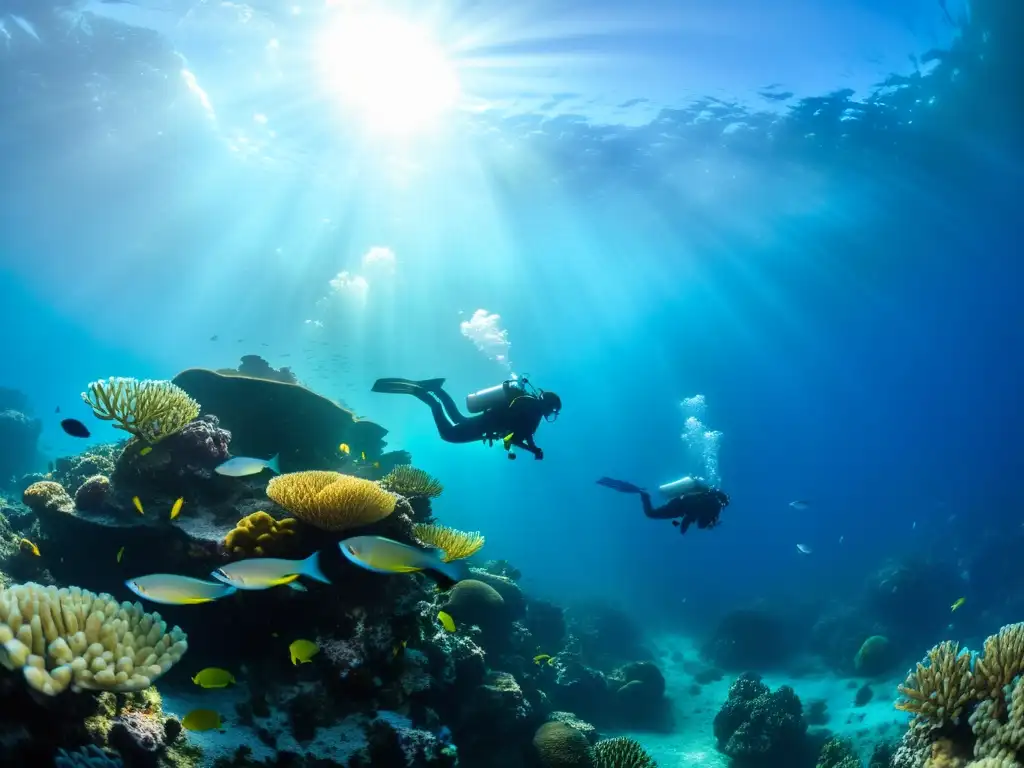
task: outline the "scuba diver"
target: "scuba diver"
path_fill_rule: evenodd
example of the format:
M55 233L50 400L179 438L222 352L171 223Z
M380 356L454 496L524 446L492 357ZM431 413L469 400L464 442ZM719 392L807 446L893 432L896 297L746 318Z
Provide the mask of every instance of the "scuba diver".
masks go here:
M629 482L603 477L596 482L601 485L625 493L632 493L640 495L645 515L653 519L671 519L674 526L679 526L681 534L685 534L691 524L696 523L698 528L705 529L716 527L720 523L719 514L730 502L728 495L720 490L712 488L701 478L684 477L680 480L661 486L662 494L673 497L662 506L653 507L649 492Z
M386 378L375 381L372 392L410 394L430 406L440 438L451 443L468 443L482 440L491 445L496 441L502 442L509 459L515 459L516 455L510 448L517 446L531 452L537 461L543 459L545 453L534 443L534 435L542 420L554 421L561 411L561 400L555 393L536 389L524 378L507 380L500 384L467 396L467 408L471 416L463 415L450 395L443 390L444 378L419 381L395 378Z

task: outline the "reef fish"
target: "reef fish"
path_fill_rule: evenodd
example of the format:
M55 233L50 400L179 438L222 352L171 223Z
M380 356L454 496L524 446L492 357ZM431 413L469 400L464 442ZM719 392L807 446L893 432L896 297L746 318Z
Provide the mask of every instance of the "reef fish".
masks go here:
M116 558L117 563L121 563L125 549L125 548L126 547L122 546L117 553Z
M954 602L951 607L951 612L955 612L958 608L965 604L966 600L966 597L961 597Z
M350 455L350 446L344 442L339 445L339 451L346 455Z
M533 658L534 663L539 666L541 664L546 662L548 666L553 666L555 660L550 655L546 654L539 654Z
M233 594L237 588L228 584L207 581L190 577L173 574L151 574L126 581L126 586L139 597L153 602L171 605L188 605L210 602Z
M153 448L152 446L145 446L139 451L139 456L143 457L147 455L152 452Z
M354 537L340 541L339 546L344 556L352 563L367 570L385 574L408 573L422 571L433 571L456 583L465 577L465 565L458 562L444 562L436 550L425 550L379 536L368 535Z
M140 499L138 496L132 497L132 502L135 508L139 513L140 515L144 515L144 509Z
M205 731L218 729L222 727L222 722L219 713L213 710L205 709L197 709L189 712L181 721L182 727L190 731Z
M86 438L90 437L90 432L82 422L76 419L64 419L59 423L64 432L71 436L81 438Z
M789 503L789 506L796 510L801 511L808 509L810 505L809 502L802 500L797 500Z
M234 457L217 466L214 471L222 475L232 477L244 477L260 473L265 469L269 469L276 474L280 474L279 456L275 455L271 459L267 460L249 457Z
M453 634L456 630L456 625L451 615L444 611L440 611L437 617L443 628L448 632Z
M184 497L179 497L174 503L171 509L170 516L170 520L174 520L179 515L184 503Z
M319 653L319 646L314 642L303 639L297 639L289 645L290 658L293 665L297 665L300 663L307 663L311 662L312 658Z
M193 683L203 688L208 689L224 688L236 682L232 673L225 669L213 667L209 667L202 670L191 679Z
M328 584L332 583L321 571L318 562L319 553L315 552L304 560L293 560L274 558L251 558L230 563L214 571L211 576L221 582L243 590L262 590L292 582L301 575Z
M803 544L797 544L796 547L801 554L808 555L812 553L812 549L808 546Z
M19 543L21 551L31 554L36 557L40 556L40 551L37 545L27 538L22 538Z

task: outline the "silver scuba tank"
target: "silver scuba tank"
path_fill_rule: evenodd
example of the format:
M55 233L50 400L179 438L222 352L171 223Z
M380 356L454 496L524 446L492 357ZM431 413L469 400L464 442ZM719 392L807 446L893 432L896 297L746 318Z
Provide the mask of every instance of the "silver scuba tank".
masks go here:
M677 498L692 493L705 491L708 487L702 478L698 478L686 476L675 481L659 486L659 491L665 496L669 498Z
M499 384L467 395L466 400L467 411L476 414L499 407L507 406L516 397L524 392L515 380L507 380Z

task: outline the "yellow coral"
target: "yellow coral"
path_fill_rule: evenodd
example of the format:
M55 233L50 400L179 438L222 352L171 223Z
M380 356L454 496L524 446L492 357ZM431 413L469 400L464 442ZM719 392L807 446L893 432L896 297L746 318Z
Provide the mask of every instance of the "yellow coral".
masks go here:
M147 688L178 661L187 649L186 636L178 626L169 631L158 613L146 614L139 603L118 603L107 593L96 594L77 588L45 587L32 582L0 588L0 660L9 670L21 669L28 684L41 693L55 695L67 688L120 691L138 691Z
M385 518L393 512L397 502L396 496L382 489L377 483L355 477L326 471L306 471L275 476L267 486L267 495L275 502L300 520L323 530L336 532L373 523Z
M443 485L425 471L406 465L397 466L379 482L384 489L408 498L435 498L443 492Z
M183 390L169 381L137 380L133 378L113 378L92 382L81 396L99 419L116 422L114 426L150 443L155 443L178 432L199 415L200 405Z
M440 549L444 551L443 561L449 562L470 557L482 548L486 539L478 532L468 533L444 526L425 524L416 524L413 528L413 533L415 537L428 546Z
M906 698L895 703L896 709L915 714L914 722L925 721L932 725L939 725L958 718L967 702L973 698L973 686L971 670L971 656L968 650L961 651L957 643L946 641L928 651L927 664L919 663L899 688L899 693Z
M22 499L24 504L35 512L53 512L74 513L74 503L70 496L61 484L51 481L41 481L32 484L24 490Z
M976 660L974 671L974 681L977 697L982 698L1003 698L1003 689L1024 672L1024 622L1002 627L998 633L986 639L984 646L983 655Z
M294 517L276 520L265 511L257 511L239 520L238 525L226 535L224 542L225 549L232 554L246 557L273 554L286 547L287 543L294 538L297 521Z

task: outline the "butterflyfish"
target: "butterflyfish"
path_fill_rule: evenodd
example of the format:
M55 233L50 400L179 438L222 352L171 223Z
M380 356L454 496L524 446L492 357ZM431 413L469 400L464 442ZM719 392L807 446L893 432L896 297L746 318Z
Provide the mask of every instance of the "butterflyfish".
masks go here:
M339 446L339 451L346 455L350 455L350 446L346 443L341 443Z
M445 563L436 550L426 550L379 536L367 535L349 538L338 543L342 553L353 564L370 571L387 574L408 573L423 571L433 572L452 582L456 582L466 577L467 569L464 563L457 561Z
M153 448L152 446L144 446L139 452L139 457L143 457L147 455L152 452Z
M117 563L121 563L125 549L124 545L118 551L116 557L116 561Z
M222 724L220 716L216 711L207 709L197 709L190 711L181 721L181 726L187 730L199 732L213 730L221 728Z
M132 502L134 506L140 515L144 515L144 509L140 499L138 496L132 497Z
M205 689L214 689L225 688L230 685L237 683L232 673L225 669L213 667L209 667L202 670L191 679L193 683Z
M174 520L179 515L184 503L184 497L179 497L174 503L171 509L170 516L170 520Z
M21 538L19 544L21 551L25 552L37 557L40 556L40 551L37 545L27 538Z
M951 607L951 612L954 612L966 602L966 597L961 597L954 602Z
M452 617L446 612L440 611L437 617L443 628L448 632L453 634L456 630L456 626Z
M304 560L293 560L274 558L251 558L230 563L214 571L211 576L221 582L243 590L261 590L291 583L301 575L326 584L331 583L320 569L318 562L319 553L315 552Z
M290 658L293 665L297 665L300 663L309 663L319 652L319 646L314 642L303 639L299 639L292 642L289 646Z
M234 457L217 466L214 471L221 475L232 477L244 477L260 473L265 469L269 469L276 474L280 474L279 456L275 455L271 459L267 460L249 457Z
M213 582L175 574L152 574L125 581L126 586L139 597L152 602L170 605L189 605L210 602L233 594L237 588L228 584Z

